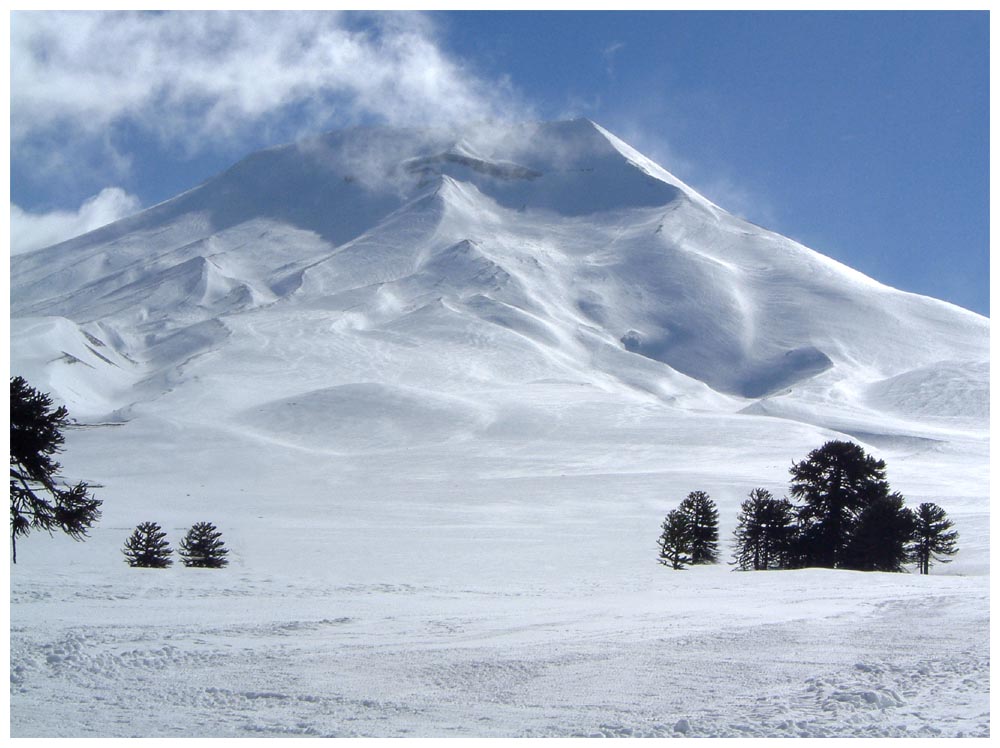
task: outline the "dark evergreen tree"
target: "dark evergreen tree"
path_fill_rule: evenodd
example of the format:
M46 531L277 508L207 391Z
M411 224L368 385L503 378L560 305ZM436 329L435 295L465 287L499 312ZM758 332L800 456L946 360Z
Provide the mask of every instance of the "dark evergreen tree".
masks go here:
M126 558L126 562L132 567L165 568L172 564L171 555L172 551L166 538L166 534L156 522L145 522L138 525L126 542L122 551Z
M184 539L179 543L179 553L185 566L192 567L220 568L228 564L227 556L229 551L225 548L221 538L221 533L211 522L200 522L191 527Z
M101 502L92 496L88 483L80 482L72 486L59 483L60 464L53 459L53 455L61 451L64 440L63 431L70 422L65 406L53 409L52 397L33 388L21 377L10 378L10 471L12 559L17 562L16 544L18 536L27 536L32 529L51 531L59 529L77 540L84 540L90 527L99 519Z
M904 499L898 492L877 498L862 509L857 519L852 536L845 549L843 568L866 571L901 572L909 559L908 545L912 537L915 525L914 512L904 506Z
M797 510L800 529L801 565L840 569L845 565L847 548L856 529L859 516L867 506L888 496L889 486L885 479L885 463L866 454L860 446L849 442L831 441L810 453L806 459L792 466L790 492L793 497L804 502Z
M676 570L683 569L692 562L690 548L690 522L686 514L680 510L676 509L669 512L661 526L661 535L658 542L660 549L659 559L662 564L667 565Z
M947 563L951 560L942 557L954 555L959 550L956 544L958 533L952 530L953 524L941 507L933 503L921 503L914 514L914 526L908 549L911 560L916 561L920 574L928 574L932 562Z
M734 535L734 563L742 570L788 569L792 565L793 543L795 535L795 509L787 499L775 499L770 492L762 488L756 488L751 491L748 499L742 502Z
M693 491L680 503L679 510L686 515L689 523L690 542L689 547L692 564L705 564L718 563L718 512L715 502L704 491Z

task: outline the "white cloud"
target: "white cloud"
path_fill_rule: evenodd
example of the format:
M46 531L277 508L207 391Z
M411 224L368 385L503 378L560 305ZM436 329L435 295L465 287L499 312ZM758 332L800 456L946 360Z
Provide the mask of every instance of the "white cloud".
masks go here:
M15 204L11 204L11 255L48 246L93 230L138 211L141 206L137 198L116 187L109 187L84 202L77 211L56 211L45 213L33 213L25 211Z
M606 71L609 77L613 79L615 76L615 56L617 52L626 46L623 42L614 42L602 50L602 57L604 58L606 65Z
M11 19L11 137L14 144L61 132L100 140L112 127L128 124L193 153L216 144L264 132L273 140L372 119L391 124L445 125L525 114L507 83L483 80L442 50L428 17L414 13L360 14L297 12L14 12Z

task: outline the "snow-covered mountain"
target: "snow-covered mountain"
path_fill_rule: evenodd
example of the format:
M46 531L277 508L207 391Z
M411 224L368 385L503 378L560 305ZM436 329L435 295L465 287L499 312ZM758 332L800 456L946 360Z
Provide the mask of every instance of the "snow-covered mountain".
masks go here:
M891 289L785 238L733 217L588 119L501 129L471 129L466 133L356 129L254 154L216 178L149 210L58 246L12 258L12 316L61 318L44 327L16 322L19 342L49 362L32 377L52 386L79 410L127 408L177 385L178 368L205 354L244 362L293 356L300 362L282 393L300 395L304 386L405 385L450 394L560 379L684 406L807 417L792 402L821 399L834 411L856 408L907 417L985 416L989 321L949 304ZM240 345L256 329L283 343L254 354ZM74 392L69 382L106 380L117 393L90 400L97 383ZM79 360L92 370L69 379L61 371ZM379 372L357 370L380 358ZM82 358L62 349L83 346ZM350 346L351 356L327 350Z
M12 732L17 735L455 734L478 735L932 735L988 734L989 319L943 302L890 288L789 239L733 216L605 130L587 119L553 123L470 127L463 132L358 128L255 153L213 179L123 221L11 260L11 370L66 403L79 422L61 458L68 474L100 483L105 515L86 544L32 536L21 542L12 587ZM654 560L660 520L691 490L706 490L719 503L724 555L740 502L758 485L783 495L790 464L831 438L853 438L888 462L890 483L912 504L930 500L945 507L961 532L961 554L930 577L808 570L739 575L724 566L669 573ZM153 518L175 541L194 521L215 521L232 551L230 568L202 575L181 569L145 573L125 567L118 549L132 527ZM912 627L918 614L941 625Z

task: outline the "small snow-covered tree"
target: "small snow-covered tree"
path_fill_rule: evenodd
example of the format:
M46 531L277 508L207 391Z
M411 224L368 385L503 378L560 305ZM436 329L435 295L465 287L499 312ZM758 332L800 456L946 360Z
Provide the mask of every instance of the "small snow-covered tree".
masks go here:
M179 553L185 566L190 567L220 568L228 564L227 556L229 551L224 546L220 533L215 525L209 522L200 522L192 526L183 540L179 543Z
M658 542L660 549L659 562L676 570L684 569L686 565L692 563L690 548L691 537L690 533L691 527L688 515L676 508L668 513L661 526L662 531Z
M718 513L715 502L704 491L693 491L679 504L679 510L686 515L689 525L689 533L690 539L689 546L692 564L705 564L718 563Z
M735 550L733 563L743 570L787 569L791 564L792 545L795 537L794 508L787 499L776 499L767 489L757 488L751 491L747 500L742 502L734 535Z
M156 522L145 522L138 525L126 542L123 549L126 561L131 567L165 568L172 564L171 555L172 551L166 538L166 534Z
M932 562L947 563L951 560L942 557L954 555L959 550L956 544L958 533L952 530L953 524L941 507L933 503L921 503L914 513L915 520L911 539L908 549L911 559L917 563L920 574L928 574Z

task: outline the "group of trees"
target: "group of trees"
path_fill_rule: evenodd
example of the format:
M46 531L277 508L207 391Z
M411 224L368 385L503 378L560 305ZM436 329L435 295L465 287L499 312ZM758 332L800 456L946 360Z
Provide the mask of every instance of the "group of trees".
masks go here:
M790 495L801 503L794 504L787 498L778 499L765 489L756 487L741 505L734 534L733 564L743 570L786 569L812 567L894 572L903 571L906 564L916 564L920 574L928 574L933 562L947 563L958 550L956 543L958 535L943 509L932 503L921 503L915 511L905 506L901 493L891 491L885 477L886 463L866 454L858 444L831 440L791 467ZM713 563L717 539L717 514L713 503L704 492L694 492L665 518L659 542L661 562L679 570L688 564Z
M186 535L180 542L178 552L184 565L188 567L220 568L228 564L228 550L221 539L221 532L210 522L199 522L190 528ZM173 564L171 556L173 552L160 525L154 522L145 522L138 525L126 542L122 551L126 558L126 562L132 567L165 568Z

